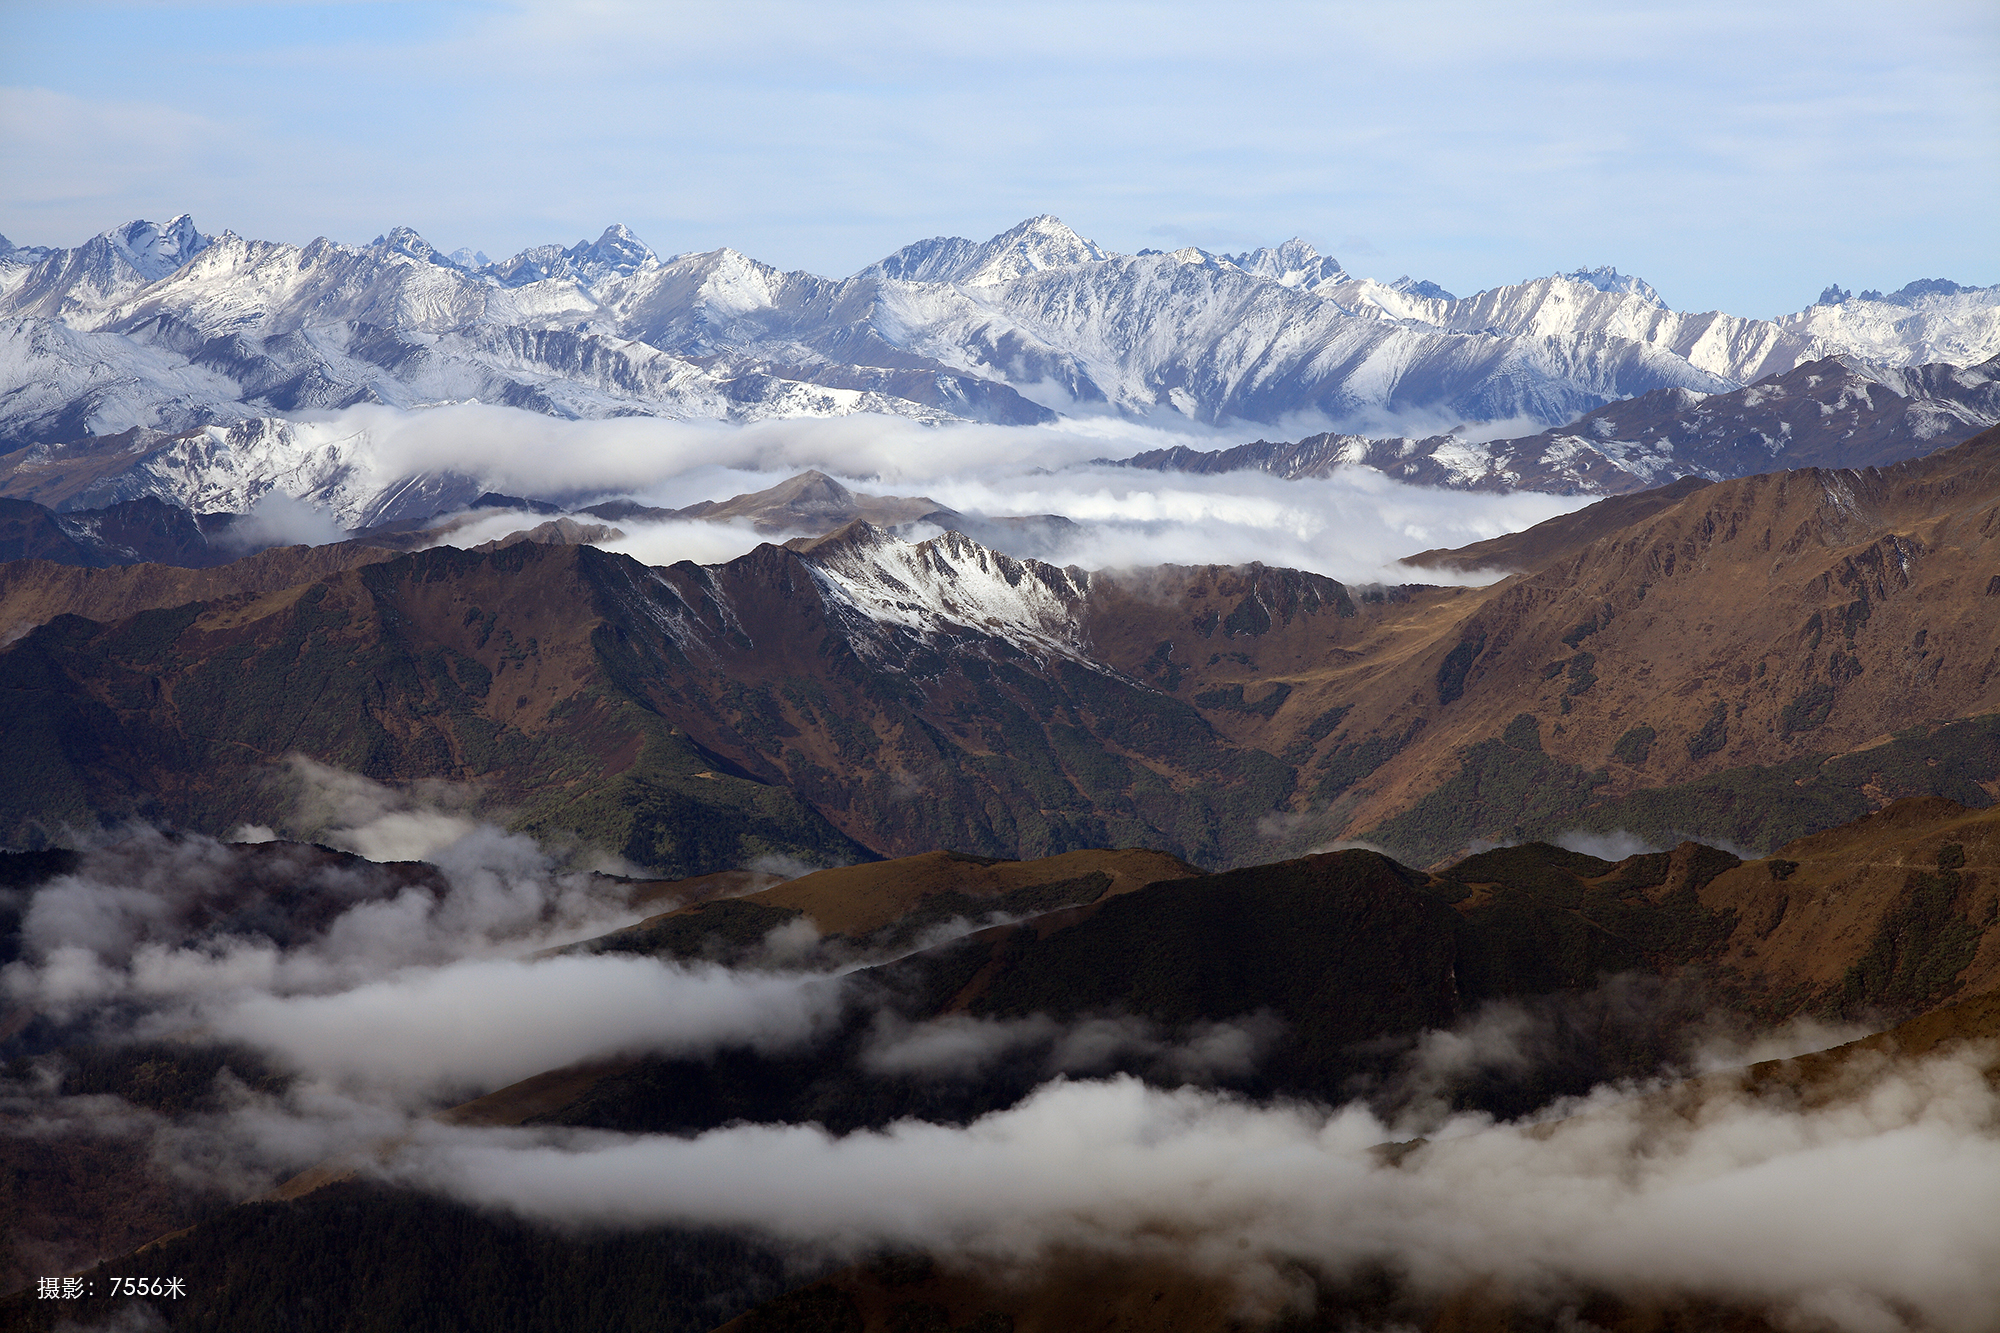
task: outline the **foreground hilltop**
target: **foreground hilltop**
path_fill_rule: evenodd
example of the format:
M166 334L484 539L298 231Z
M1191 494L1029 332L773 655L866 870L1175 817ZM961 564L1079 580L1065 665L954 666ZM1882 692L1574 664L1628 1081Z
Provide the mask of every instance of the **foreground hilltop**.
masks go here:
M1592 1189L1606 1141L1645 1156L1640 1181L1675 1161L1699 1126L1857 1109L1888 1124L1923 1090L1921 1061L1965 1060L1975 1086L1943 1090L1970 1106L2000 1028L1996 816L1919 799L1749 860L1696 843L1611 861L1539 843L1499 848L1427 873L1360 849L1207 875L1152 852L1080 852L1032 863L936 854L830 871L665 912L566 949L554 958L739 967L739 984L771 983L780 948L796 967L867 964L824 996L826 1023L807 1040L773 1046L749 1032L701 1054L601 1048L440 1113L458 1135L521 1130L547 1142L700 1143L700 1136L790 1125L792 1146L831 1133L874 1153L946 1138L970 1123L988 1153L1006 1150L1005 1117L1077 1081L1116 1079L1182 1096L1185 1117L1216 1095L1231 1121L1347 1103L1392 1125L1452 1111L1544 1116L1541 1125L1487 1130L1516 1143L1489 1167L1551 1144L1549 1169ZM256 1201L233 1207L127 1155L122 1193L91 1134L48 1128L37 1150L65 1163L67 1195L40 1191L16 1224L64 1264L194 1223L93 1272L184 1277L190 1295L164 1311L215 1330L262 1328L279 1319L431 1327L584 1301L605 1326L700 1328L906 1330L918 1316L952 1327L1060 1327L1080 1309L1121 1308L1126 1328L1343 1326L1363 1315L1428 1329L1557 1327L1566 1303L1605 1328L1782 1328L1798 1296L1785 1279L1730 1283L1674 1259L1593 1272L1589 1254L1552 1254L1530 1273L1475 1253L1444 1277L1318 1248L1344 1232L1339 1219L1215 1259L1199 1228L1238 1224L1192 1211L1186 1236L1160 1229L1138 1253L1115 1232L995 1264L939 1235L884 1232L893 1257L804 1283L773 1228L740 1230L616 1215L615 1228L537 1225L531 1194L485 1208L391 1179L411 1136L317 1164ZM209 854L215 873L147 943L171 949L257 928L297 950L338 932L336 915L438 880L433 867L344 864L327 850L270 844ZM166 1042L61 1048L52 1094L114 1100L164 1145L246 1094L282 1099L296 1076L283 1033L263 1047L221 1046L199 1032ZM1465 1132L1439 1142L1356 1144L1330 1186L1387 1199L1449 1185L1452 1154L1480 1149ZM1778 1024L1802 1014L1890 1031L1805 1059L1717 1069L1715 1051L1797 1039ZM1260 1307L1240 1270L1272 1243L1308 1294ZM71 855L9 858L0 871L14 890L31 894L89 865ZM1567 1120L1546 1110L1615 1080L1657 1080L1639 1102L1603 1097ZM79 1034L39 1019L12 1023L11 1053ZM50 1328L61 1313L19 1293L10 1311L25 1327ZM438 1273L504 1258L482 1282L438 1287ZM342 886L339 902L295 892L299 876ZM702 886L620 885L638 903ZM692 1177L645 1197L700 1199L705 1186ZM845 1198L855 1226L884 1225L863 1198ZM872 1189L893 1196L911 1181L885 1173ZM0 945L23 954L24 932L13 922ZM620 1264L636 1276L607 1288L599 1277ZM1114 1166L1101 1188L1129 1194Z

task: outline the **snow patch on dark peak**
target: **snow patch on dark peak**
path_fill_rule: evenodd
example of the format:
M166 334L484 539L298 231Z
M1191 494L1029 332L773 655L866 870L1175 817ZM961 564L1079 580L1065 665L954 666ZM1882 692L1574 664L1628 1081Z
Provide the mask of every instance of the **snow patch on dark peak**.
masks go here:
M1923 296L1934 295L1954 295L1987 289L1963 285L1951 280L1939 278L1913 280L1891 295L1911 301Z
M1079 235L1055 216L1044 214L1027 220L981 245L970 268L955 280L966 285L999 285L1030 273L1116 258L1114 253Z
M800 554L831 604L842 611L862 640L874 642L877 655L887 657L899 632L925 639L975 637L1001 640L1039 657L1060 656L1086 661L1081 629L1090 576L1080 570L1010 557L953 530L920 542L904 541L866 522L858 521L804 548Z
M2000 290L2000 285L1993 287L1967 286L1942 277L1914 280L1895 291L1886 293L1871 289L1855 293L1836 284L1829 284L1813 303L1815 307L1833 307L1859 302L1865 302L1913 308L1926 298L1937 297L1947 298L1962 295L1977 296L1982 293Z
M11 268L25 268L38 263L47 257L52 251L47 247L17 245L3 235L0 235L0 266Z
M584 285L613 276L627 276L661 264L659 257L625 225L615 223L607 227L596 241L581 240L569 247L547 244L527 248L503 261L482 264L479 271L502 286L511 288L548 280L572 280Z

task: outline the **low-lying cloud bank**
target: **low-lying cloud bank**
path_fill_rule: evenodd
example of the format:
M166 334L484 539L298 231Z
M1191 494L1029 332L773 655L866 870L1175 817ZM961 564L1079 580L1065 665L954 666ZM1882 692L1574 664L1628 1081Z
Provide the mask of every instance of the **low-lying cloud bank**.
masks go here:
M370 983L412 968L497 958L599 932L631 919L630 908L591 876L558 871L530 839L481 825L438 854L438 873L414 875L330 860L308 848L286 844L246 863L231 846L198 835L168 836L149 829L128 830L122 839L86 853L78 870L47 882L19 901L21 956L0 970L0 985L11 999L66 1020L93 1007L114 1003L162 1004L245 993L322 994Z
M351 465L376 488L419 474L471 477L490 490L580 504L617 494L669 509L761 490L806 469L820 470L861 491L925 496L971 517L1057 514L1079 525L1058 534L1028 527L1004 537L1009 553L1095 568L1259 560L1360 583L1411 581L1396 560L1419 551L1489 539L1579 507L1587 497L1462 492L1406 485L1368 467L1342 469L1334 477L1290 482L1254 471L1198 476L1102 466L1091 461L1189 441L1188 436L1112 420L1076 419L1052 427L922 426L901 419L869 416L774 421L742 426L643 419L565 421L513 409L467 404L410 413L370 405L298 427L304 438L351 451ZM609 544L652 563L720 563L766 539L745 524L619 522L627 537ZM453 544L475 544L522 526L516 518L491 521L453 536ZM1241 443L1238 435L1218 434L1209 444Z
M846 1255L886 1245L1024 1266L1061 1249L1173 1258L1237 1279L1266 1310L1300 1296L1291 1262L1335 1276L1382 1264L1433 1295L1492 1279L1523 1299L1556 1303L1587 1289L1663 1292L1767 1306L1801 1324L1864 1333L1914 1327L1980 1333L2000 1306L2000 1100L1974 1060L1942 1059L1881 1071L1844 1101L1807 1111L1718 1090L1690 1113L1647 1099L1591 1108L1555 1125L1455 1124L1390 1165L1374 1150L1391 1132L1365 1110L1256 1105L1198 1090L1158 1091L1126 1077L1091 1083L1051 1082L1024 1103L959 1129L913 1121L837 1139L812 1125L737 1126L690 1138L430 1134L386 1169L391 1177L551 1222L627 1225L674 1223L738 1226Z
M610 955L532 960L481 960L408 971L325 996L242 995L207 1016L215 1034L254 1045L317 1077L424 1091L460 1089L477 1094L562 1065L628 1053L704 1056L726 1046L771 1051L802 1044L841 1016L836 981L824 977L740 972L713 965L678 966L647 957Z
M1346 469L1332 477L1288 481L1259 472L1201 475L1083 466L1052 473L971 475L941 479L926 492L954 509L973 514L1061 514L1081 527L1057 541L1041 537L1040 548L1013 552L1094 569L1260 561L1268 566L1300 568L1356 584L1440 581L1437 571L1416 572L1396 564L1402 557L1429 549L1460 546L1513 532L1577 507L1585 500L1532 493L1477 494L1406 485L1369 469Z
M104 1043L190 1034L245 1044L294 1076L277 1094L228 1084L201 1115L159 1116L103 1096L57 1096L47 1068L0 1088L0 1131L12 1136L120 1135L155 1171L247 1196L300 1168L340 1155L397 1182L564 1226L713 1225L744 1228L833 1258L906 1247L1012 1269L1060 1252L1171 1260L1235 1282L1247 1309L1273 1313L1311 1297L1301 1271L1333 1278L1383 1266L1431 1296L1480 1283L1554 1310L1589 1288L1750 1304L1803 1331L1985 1333L2000 1295L2000 1107L1984 1046L1914 1064L1867 1056L1809 1095L1751 1096L1725 1075L1697 1093L1665 1082L1603 1088L1505 1124L1451 1111L1455 1089L1561 1062L1569 1028L1642 1030L1686 998L1641 981L1611 982L1593 996L1485 1006L1452 1029L1411 1035L1392 1078L1342 1108L1244 1100L1209 1086L1254 1072L1283 1029L1258 1014L1168 1032L1127 1016L903 1019L883 993L849 979L804 939L772 941L752 968L536 951L630 919L630 908L526 839L478 823L445 792L403 794L317 770L307 773L308 816L359 845L402 852L471 825L430 852L437 870L337 862L307 848L247 848L136 829L10 905L21 912L21 956L0 973L7 996ZM691 1137L474 1129L421 1119L438 1105L579 1060L639 1052L698 1058L727 1049L797 1053L854 1021L866 1024L853 1055L870 1076L961 1082L1024 1059L1049 1080L1022 1102L960 1126L907 1121L838 1137L810 1124L735 1125ZM1681 1073L1797 1053L1857 1035L1803 1024L1744 1048L1692 1030Z
M195 835L172 838L144 828L86 854L80 867L21 897L21 956L0 970L0 993L92 1040L171 1039L190 1033L251 1046L301 1075L410 1106L475 1094L572 1061L627 1053L706 1054L726 1045L770 1051L803 1042L841 1016L837 982L823 973L740 970L627 955L534 957L539 950L627 925L639 915L618 893L590 876L558 871L531 839L479 824L435 856L438 874L412 882L386 868L332 862L303 847L270 848L246 868L234 847ZM297 898L309 894L318 904L301 913Z

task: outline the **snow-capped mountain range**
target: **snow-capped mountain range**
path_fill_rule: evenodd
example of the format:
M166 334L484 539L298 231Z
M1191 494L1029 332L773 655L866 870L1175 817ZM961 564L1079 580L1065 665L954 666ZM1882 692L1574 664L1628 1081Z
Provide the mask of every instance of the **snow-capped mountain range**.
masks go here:
M1452 432L1423 439L1378 439L1327 432L1292 442L1258 441L1212 452L1177 446L1104 462L1157 470L1202 473L1256 470L1291 479L1331 475L1342 467L1366 466L1413 483L1471 490L1614 494L1647 489L1690 475L1714 480L1803 467L1854 468L1881 466L1934 452L2000 423L2000 356L1970 368L1941 364L1888 369L1850 356L1806 364L1726 394L1702 395L1683 389L1659 390L1604 406L1566 425L1522 437L1477 442Z
M1233 256L1193 249L1118 255L1043 215L984 242L945 237L911 244L844 280L776 270L729 249L662 258L617 225L587 244L536 247L496 263L463 250L447 256L405 228L357 248L322 239L303 247L200 232L188 217L129 223L67 250L0 245L0 449L105 436L137 427L173 434L372 402L407 408L474 399L574 418L635 414L736 421L877 412L928 421L1049 422L1060 414L1106 413L1149 422L1251 427L1303 422L1398 434L1409 418L1439 429L1455 422L1523 418L1554 427L1611 402L1667 387L1716 394L1836 353L1887 366L1982 362L2000 351L2000 291L1929 280L1887 297L1845 295L1776 321L1671 311L1647 283L1609 269L1579 270L1457 297L1426 281L1358 279L1299 239Z

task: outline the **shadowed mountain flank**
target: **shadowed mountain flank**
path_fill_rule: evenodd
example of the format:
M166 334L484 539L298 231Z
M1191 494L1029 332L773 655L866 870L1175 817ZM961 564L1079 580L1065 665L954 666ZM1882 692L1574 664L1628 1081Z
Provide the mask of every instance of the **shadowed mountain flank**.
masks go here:
M1611 861L1539 844L1493 850L1428 875L1360 850L1206 876L1147 853L1076 853L1036 864L929 855L829 872L658 919L598 943L673 957L725 957L740 924L720 917L701 934L646 938L646 929L760 901L769 913L810 911L851 938L920 920L941 896L994 904L1100 872L1098 890L852 975L845 1016L805 1050L723 1049L707 1060L640 1058L552 1071L447 1112L449 1125L692 1135L814 1120L834 1133L983 1123L1045 1091L1051 1073L1255 1099L1235 1107L1355 1102L1387 1109L1424 1097L1512 1116L1615 1079L1678 1069L1734 1019L1747 1034L1771 1023L1758 1000L1805 995L1805 1009L1834 1015L1852 998L1848 975L1878 967L1865 931L1809 923L1822 957L1793 947L1771 919L1766 884L1808 903L1867 897L1881 912L1877 937L1909 942L1911 908L1931 890L1872 870L1950 877L1961 921L1991 915L1994 818L1935 801L1909 802L1752 863L1698 844ZM1231 1308L1247 1327L1345 1327L1363 1315L1428 1329L1557 1327L1543 1291L1474 1279L1414 1282L1397 1268L1313 1268L1310 1306L1248 1318L1234 1265L1166 1274L1120 1247L1053 1254L1004 1275L952 1252L863 1264L800 1287L799 1259L755 1236L698 1227L550 1228L365 1178L351 1168L311 1170L262 1201L193 1215L190 1227L96 1272L207 1276L182 1307L218 1330L258 1328L278 1311L320 1309L351 1319L393 1318L437 1264L508 1255L514 1276L427 1297L432 1312L511 1307L528 1289L581 1300L562 1275L639 1262L649 1277L598 1295L600 1319L626 1319L654 1300L735 1328L815 1328L835 1310L843 1327L903 1330L914 1315L1052 1328L1081 1310L1127 1309L1135 1330ZM1664 1082L1637 1103L1597 1102L1571 1119L1487 1130L1541 1144L1601 1141L1607 1116L1671 1133L1717 1115L1837 1111L1921 1060L1959 1059L1996 1033L1992 992L1870 993L1911 1019L1840 1049ZM71 1054L74 1091L149 1099L174 1115L219 1061L273 1089L285 1080L244 1052L149 1047L123 1056ZM1673 1282L1609 1286L1572 1299L1605 1328L1760 1328L1757 1299L1740 1304ZM324 848L237 848L239 886L215 905L309 934L313 904L271 874ZM1441 1149L1420 1140L1377 1146L1353 1169L1427 1173ZM1439 1058L1497 1022L1510 1034L1507 1059L1456 1064ZM40 862L0 868L27 887L75 866ZM11 1299L24 1328L52 1326L22 1292ZM435 871L385 866L382 893ZM149 1198L135 1194L116 1216L144 1224ZM1989 960L1956 980L1995 976Z
M2000 422L2000 357L1969 367L1939 364L1892 371L1852 358L1816 360L1727 393L1702 394L1683 387L1658 389L1590 410L1571 422L1528 436L1471 443L1455 432L1413 441L1328 433L1290 442L1259 441L1219 451L1199 451L1181 445L1122 459L1124 466L1204 474L1253 469L1289 479L1328 475L1340 467L1366 466L1415 484L1490 491L1539 490L1563 494L1627 494L1684 478L1720 480L1780 469L1882 467L1954 445Z
M0 800L14 842L141 812L206 829L277 820L287 797L263 775L293 752L381 780L474 782L522 828L580 839L667 873L690 874L768 851L834 860L945 847L985 856L1038 856L1098 845L1150 846L1212 867L1255 862L1362 835L1420 864L1449 859L1482 838L1625 832L1659 844L1697 835L1761 851L1906 796L1939 795L1978 808L1999 776L1996 620L1988 613L2000 488L1994 434L1886 470L1787 472L1615 498L1516 536L1423 558L1442 565L1517 563L1527 570L1488 587L1363 586L1254 564L1090 573L1002 555L955 531L912 543L861 520L790 549L765 546L725 565L654 568L586 546L525 542L481 553L439 548L392 559L356 545L268 552L209 572L7 564L0 599L16 640L0 654L15 767Z

